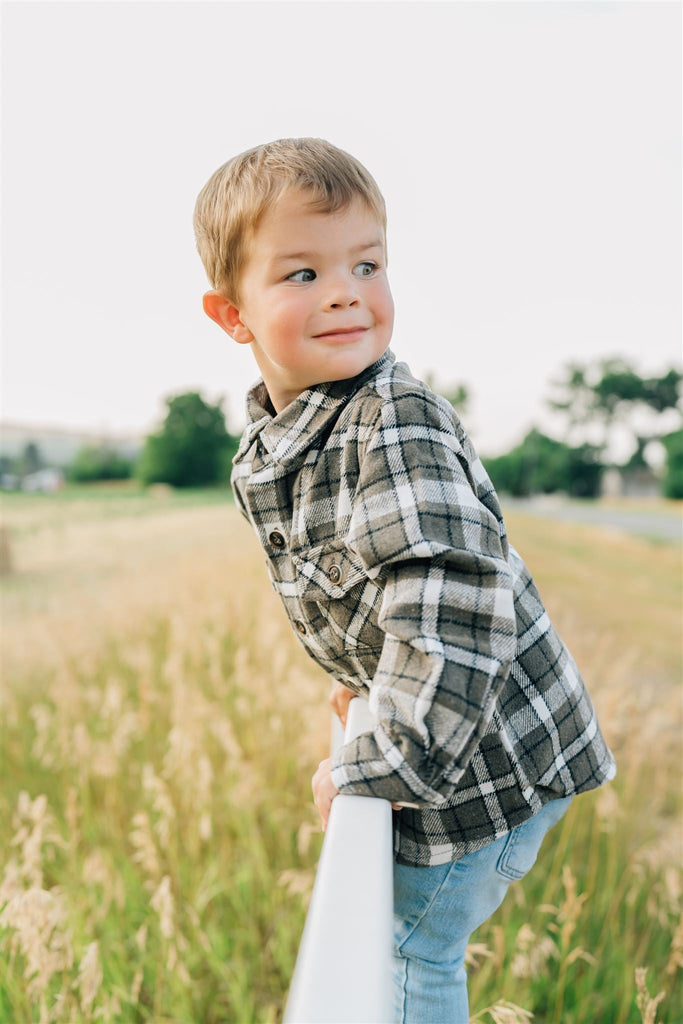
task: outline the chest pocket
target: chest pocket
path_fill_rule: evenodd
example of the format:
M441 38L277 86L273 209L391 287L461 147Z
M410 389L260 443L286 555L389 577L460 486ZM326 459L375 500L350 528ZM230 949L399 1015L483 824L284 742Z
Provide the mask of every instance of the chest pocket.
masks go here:
M356 650L380 651L384 642L384 634L377 624L382 591L367 575L359 559L342 544L336 541L292 555L296 573L296 590L307 622L321 643L330 648L330 653L339 656Z

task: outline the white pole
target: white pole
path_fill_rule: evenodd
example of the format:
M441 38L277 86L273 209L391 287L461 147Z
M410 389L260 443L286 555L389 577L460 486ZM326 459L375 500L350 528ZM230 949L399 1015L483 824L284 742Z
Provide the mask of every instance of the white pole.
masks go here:
M341 795L333 801L311 901L284 1016L285 1024L392 1024L391 962L393 912L393 834L390 802L375 798ZM345 743L374 727L366 701L355 697L349 705Z

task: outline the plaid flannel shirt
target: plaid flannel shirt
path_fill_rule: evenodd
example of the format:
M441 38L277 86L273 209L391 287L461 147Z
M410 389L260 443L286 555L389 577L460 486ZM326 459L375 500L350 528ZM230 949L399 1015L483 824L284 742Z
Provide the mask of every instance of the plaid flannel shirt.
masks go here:
M333 678L368 698L377 726L342 748L332 765L331 777L340 792L380 797L411 805L395 815L395 857L401 864L432 865L453 861L489 843L536 813L549 800L595 788L614 776L616 769L579 671L551 623L524 562L508 543L499 504L491 483L452 407L413 376L389 351L357 378L311 387L275 416L262 380L247 394L248 423L234 461L232 482L238 506L251 523L264 550L270 579L305 650Z

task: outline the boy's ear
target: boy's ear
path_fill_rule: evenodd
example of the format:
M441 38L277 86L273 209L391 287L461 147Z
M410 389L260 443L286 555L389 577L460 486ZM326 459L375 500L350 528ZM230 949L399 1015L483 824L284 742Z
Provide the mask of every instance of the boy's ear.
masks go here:
M206 314L213 320L237 342L241 344L247 344L254 340L253 335L241 319L239 309L216 290L209 290L203 297L203 307Z

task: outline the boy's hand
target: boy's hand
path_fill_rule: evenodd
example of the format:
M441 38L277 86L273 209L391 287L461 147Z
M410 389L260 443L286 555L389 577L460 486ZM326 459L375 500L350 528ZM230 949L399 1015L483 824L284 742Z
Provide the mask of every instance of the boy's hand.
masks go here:
M312 779L312 786L315 805L319 812L321 817L322 830L325 831L329 817L332 801L339 792L331 779L330 770L331 759L328 758L320 762L317 770Z
M339 718L344 728L346 724L349 703L356 695L349 689L340 683L336 683L329 698L329 702L333 710Z
M339 791L332 781L330 771L331 758L328 758L320 762L317 770L312 779L312 787L315 805L321 816L322 832L326 831L332 800L338 795ZM391 802L392 808L398 811L402 810L402 805Z

